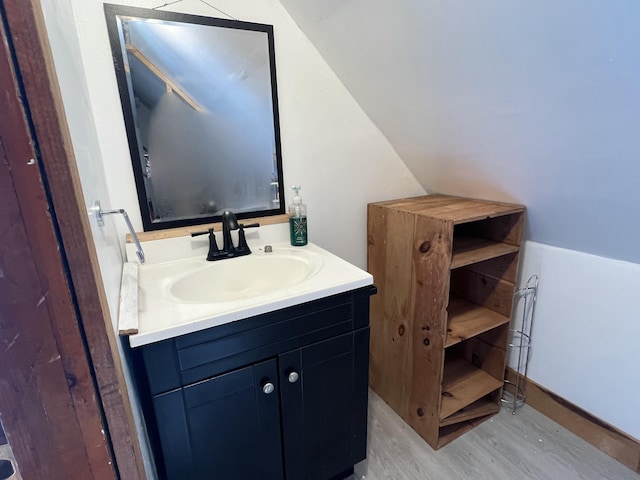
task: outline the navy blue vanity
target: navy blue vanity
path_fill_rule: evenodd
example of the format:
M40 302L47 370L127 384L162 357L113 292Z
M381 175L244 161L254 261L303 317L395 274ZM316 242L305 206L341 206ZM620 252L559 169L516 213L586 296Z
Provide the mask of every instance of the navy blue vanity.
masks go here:
M353 472L353 465L366 457L369 332L369 299L376 287L369 286L132 349L145 417L160 478L173 479L260 479L325 480L343 478Z

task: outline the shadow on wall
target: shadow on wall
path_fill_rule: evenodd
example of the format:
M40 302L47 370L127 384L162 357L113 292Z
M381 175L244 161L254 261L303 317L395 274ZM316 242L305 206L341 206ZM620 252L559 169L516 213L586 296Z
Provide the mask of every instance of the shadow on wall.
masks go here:
M205 111L197 113L173 93L166 93L151 113L148 131L148 142L156 213L162 218L189 216L194 212L206 214L215 214L227 209L238 211L241 205L253 205L257 211L271 208L271 193L270 184L273 172L273 137L263 128L264 120L248 109L228 108L230 102L221 102L216 112ZM250 137L242 132L251 132ZM265 135L258 135L262 130Z
M498 174L491 169L483 169L481 164L473 159L462 156L442 155L435 158L431 157L424 160L423 165L430 173L425 175L431 180L425 187L429 194L436 193L494 201L509 203L522 204L527 207L526 200L527 196L526 192L520 192L516 194L508 190ZM531 225L528 216L525 212L525 222L523 228L523 241L531 237Z

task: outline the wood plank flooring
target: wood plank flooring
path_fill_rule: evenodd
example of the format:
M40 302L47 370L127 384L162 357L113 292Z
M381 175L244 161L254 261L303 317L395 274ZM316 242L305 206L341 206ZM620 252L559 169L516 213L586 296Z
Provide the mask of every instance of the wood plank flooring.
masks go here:
M640 476L611 457L592 446L527 405L517 411L517 415L511 415L510 410L504 409L496 416L437 451L433 450L384 403L375 393L369 390L369 423L368 458L356 466L356 473L349 480L600 480L640 480ZM13 458L8 445L1 445L0 458ZM17 472L14 480L21 480Z
M517 411L515 416L506 407L497 415L438 451L433 450L408 426L370 389L369 394L369 422L368 459L356 465L355 474L348 480L503 480L586 480L604 479L611 480L640 480L640 476L611 457L592 446L527 405Z

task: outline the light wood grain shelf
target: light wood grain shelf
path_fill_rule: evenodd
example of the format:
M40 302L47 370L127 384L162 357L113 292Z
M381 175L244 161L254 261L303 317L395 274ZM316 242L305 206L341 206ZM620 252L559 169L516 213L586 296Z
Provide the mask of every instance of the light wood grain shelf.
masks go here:
M439 436L436 448L440 448L446 445L492 416L496 414L498 411L469 420L459 422L439 427Z
M448 362L445 366L442 388L442 399L439 418L442 421L459 410L469 405L495 390L500 389L503 383L502 380L497 379L464 359L458 358Z
M500 409L500 407L492 398L481 398L444 419L440 420L440 427L443 427L457 423L474 419L497 413Z
M498 326L508 323L511 319L492 310L478 305L458 297L452 297L449 302L448 311L448 315L447 336L445 342L445 349L467 339L490 330Z
M451 264L450 269L458 268L475 263L491 259L519 251L519 246L511 244L489 240L483 238L473 237L462 237L454 240Z

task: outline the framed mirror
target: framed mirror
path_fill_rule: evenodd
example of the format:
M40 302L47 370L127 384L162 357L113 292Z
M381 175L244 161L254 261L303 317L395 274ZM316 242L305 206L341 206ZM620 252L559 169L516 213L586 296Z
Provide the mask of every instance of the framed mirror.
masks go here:
M284 197L276 80L273 27L269 25L105 4L105 13L130 150L144 231L218 222L224 210L232 210L239 219L284 214Z

